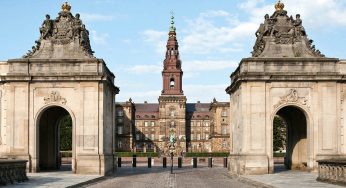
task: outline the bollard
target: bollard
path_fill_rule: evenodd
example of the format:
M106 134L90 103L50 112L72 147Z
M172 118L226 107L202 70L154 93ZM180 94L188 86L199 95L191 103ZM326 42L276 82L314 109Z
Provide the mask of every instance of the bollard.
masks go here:
M118 157L118 167L121 167L121 157Z
M166 168L167 166L167 158L165 157L163 157L163 168Z
M182 168L182 157L178 157L178 168Z
M193 157L193 168L197 168L197 157Z
M227 157L224 157L223 162L224 168L227 168Z
M208 160L208 167L212 168L212 157L209 157Z
M135 167L136 167L136 155L133 155L132 166Z
M151 168L151 157L148 157L148 168Z

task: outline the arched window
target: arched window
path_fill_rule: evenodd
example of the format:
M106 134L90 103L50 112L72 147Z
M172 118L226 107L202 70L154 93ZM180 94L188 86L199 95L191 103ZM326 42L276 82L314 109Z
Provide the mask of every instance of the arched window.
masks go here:
M175 85L174 78L171 78L170 81L170 87L171 89L175 87Z

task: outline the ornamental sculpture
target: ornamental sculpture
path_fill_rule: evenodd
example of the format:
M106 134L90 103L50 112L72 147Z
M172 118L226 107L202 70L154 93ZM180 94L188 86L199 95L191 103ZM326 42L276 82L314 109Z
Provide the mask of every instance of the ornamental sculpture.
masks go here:
M283 104L290 103L295 103L303 105L305 105L306 107L307 103L307 99L304 97L299 97L298 92L298 91L294 89L290 89L290 91L285 96L281 97L280 96L280 101L273 107L276 108L281 105ZM310 107L308 106L307 106L308 108Z
M291 16L289 17L286 10L284 10L284 5L280 0L275 6L276 11L270 17L267 13L264 18L264 22L259 27L255 34L257 38L255 44L253 48L252 56L255 57L324 57L324 55L312 45L312 40L308 39L306 32L302 24L302 20L299 13L295 17Z
M70 58L86 57L93 58L93 52L90 45L89 35L89 31L85 27L80 18L80 14L77 13L74 17L70 11L71 7L67 2L62 5L62 9L54 20L51 19L50 15L47 14L45 19L39 29L40 33L40 37L39 40L35 41L36 45L32 47L32 49L28 51L28 53L22 57L24 58L54 58L58 52L55 52L54 48L58 45L67 45L63 48L65 48L66 54L60 54L61 57L65 57L72 54L71 51L77 54Z
M61 97L59 93L57 91L53 91L48 95L50 96L44 97L45 104L52 103L60 103L65 105L67 101L66 100L65 98Z

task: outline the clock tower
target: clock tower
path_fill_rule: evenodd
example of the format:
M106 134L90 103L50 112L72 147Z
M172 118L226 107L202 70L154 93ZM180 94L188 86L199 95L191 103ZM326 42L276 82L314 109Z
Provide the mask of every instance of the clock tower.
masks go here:
M182 86L182 78L183 72L181 68L181 62L178 47L179 47L176 35L176 29L174 25L174 18L172 15L171 20L171 24L168 35L168 42L167 40L165 59L163 62L163 69L162 73L163 83L163 87L161 95L159 98L160 133L160 139L162 140L160 148L163 149L164 153L167 153L169 142L169 138L173 136L176 140L175 149L176 147L176 155L180 155L181 153L186 151L186 98L183 93Z

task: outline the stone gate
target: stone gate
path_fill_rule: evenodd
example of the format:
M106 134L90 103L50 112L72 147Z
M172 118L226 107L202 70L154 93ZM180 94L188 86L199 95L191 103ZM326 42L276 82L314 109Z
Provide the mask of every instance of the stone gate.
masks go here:
M230 94L231 134L230 172L234 174L262 174L273 173L274 168L273 153L273 121L275 116L280 116L287 123L287 148L285 160L286 167L293 169L304 169L317 170L317 160L331 158L338 158L345 157L346 149L345 144L346 140L345 133L345 98L346 86L345 82L346 70L346 62L335 58L326 58L312 43L313 41L308 38L299 14L295 18L289 17L284 9L284 4L279 1L275 6L275 12L270 16L265 14L265 20L256 33L257 38L251 58L242 59L238 67L231 75L231 85L225 90Z
M72 171L76 173L105 175L113 172L114 164L113 154L114 126L115 96L119 90L114 84L114 75L107 67L103 60L95 58L90 46L89 33L82 22L79 14L74 15L70 12L71 6L65 3L56 18L52 20L48 14L40 29L40 39L35 41L36 45L22 58L9 60L0 64L0 157L23 159L29 160L27 168L31 172L36 172L47 169L57 169L59 161L58 137L59 133L58 121L64 116L69 115L72 120Z

